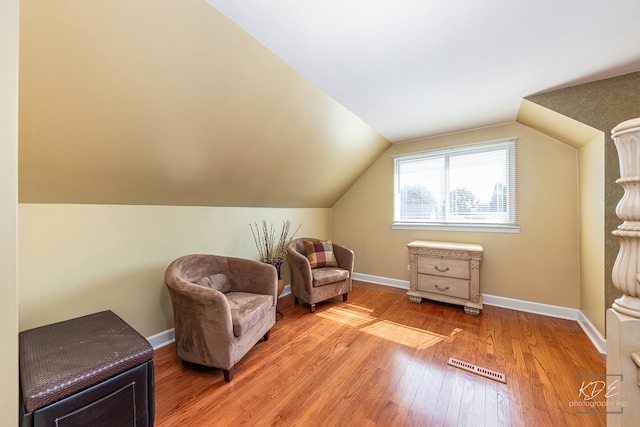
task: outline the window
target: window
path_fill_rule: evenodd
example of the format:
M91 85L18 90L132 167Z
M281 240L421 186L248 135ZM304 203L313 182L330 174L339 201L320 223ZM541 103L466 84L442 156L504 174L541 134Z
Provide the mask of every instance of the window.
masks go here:
M434 229L505 232L519 232L517 208L517 177L515 165L516 153L516 138L508 139L396 156L394 158L395 179L394 186L394 219L393 228Z

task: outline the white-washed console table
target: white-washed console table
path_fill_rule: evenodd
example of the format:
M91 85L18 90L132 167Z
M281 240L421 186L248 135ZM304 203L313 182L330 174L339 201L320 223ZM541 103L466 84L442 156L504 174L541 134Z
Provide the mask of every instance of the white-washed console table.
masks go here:
M480 266L483 250L482 245L472 244L439 242L427 241L413 241L407 245L409 250L411 275L410 280L410 289L407 293L411 302L420 303L423 298L464 306L465 313L478 315L483 306L479 280Z

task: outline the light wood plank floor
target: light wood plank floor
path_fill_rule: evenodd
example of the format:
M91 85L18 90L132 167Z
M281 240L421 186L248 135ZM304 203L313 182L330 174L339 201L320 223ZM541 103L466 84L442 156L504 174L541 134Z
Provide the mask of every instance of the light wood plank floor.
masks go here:
M466 315L462 308L433 302L411 303L404 290L354 281L354 289L346 303L337 298L319 304L313 315L305 305L295 305L291 295L281 298L279 307L285 316L274 325L269 341L260 341L236 367L233 382L225 383L220 369L183 367L173 344L156 350L155 357L156 426L399 426L604 426L607 420L603 414L577 414L571 403L579 400L578 374L605 374L605 356L598 353L576 322L486 306L479 316ZM450 356L507 375L506 384L446 365Z

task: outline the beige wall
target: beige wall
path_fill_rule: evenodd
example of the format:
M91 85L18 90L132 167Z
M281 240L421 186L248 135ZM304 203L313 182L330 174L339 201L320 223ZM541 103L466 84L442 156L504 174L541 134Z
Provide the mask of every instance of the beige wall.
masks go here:
M580 310L601 334L605 335L605 285L606 281L605 266L606 255L605 250L605 211L605 185L607 181L605 175L605 136L603 132L586 124L527 100L522 100L517 118L517 122L564 142L578 149L579 173L580 235Z
M265 220L272 221L279 231L283 220L291 219L293 229L301 224L297 236L311 235L326 238L330 237L330 209L293 209L88 205L19 204L19 328L22 330L102 310L110 309L122 317L142 334L147 337L174 327L169 297L163 282L164 270L173 259L189 253L210 253L256 259L257 255L249 224Z
M526 97L531 101L605 133L604 158L604 220L602 230L604 237L604 268L607 273L604 277L605 307L609 307L622 294L613 286L611 274L619 248L618 240L610 233L621 223L615 212L615 208L624 193L622 188L614 182L620 176L617 150L610 137L611 130L620 123L631 118L640 117L640 71L627 74Z
M604 161L605 157L604 134L599 135L583 146L579 150L580 203L581 223L581 269L580 308L583 313L602 335L605 336L605 246L603 233L605 209L604 186L605 182Z
M2 271L0 307L1 318L0 323L0 389L0 426L18 426L18 327L16 225L17 221L17 105L18 80L18 18L19 2L14 0L0 2L0 77L0 271Z
M482 244L485 251L481 269L481 291L487 294L579 309L580 299L580 231L578 189L578 154L576 149L517 123L503 125L394 145L380 158L335 205L333 211L333 239L352 248L356 252L355 272L409 281L407 243L417 239L477 243ZM518 136L518 162L520 185L519 199L521 232L517 234L494 233L394 230L390 227L393 216L393 155L435 148L496 139Z

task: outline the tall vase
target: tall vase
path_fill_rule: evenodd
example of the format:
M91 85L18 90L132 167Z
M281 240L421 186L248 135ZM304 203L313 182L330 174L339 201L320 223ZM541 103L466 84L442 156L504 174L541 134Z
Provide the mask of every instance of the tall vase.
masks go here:
M276 267L278 280L278 296L279 298L282 293L285 285L281 273L282 262L273 265Z
M612 130L612 135L619 155L620 177L616 182L624 189L624 194L616 208L616 214L623 222L612 234L619 240L620 248L612 272L612 278L613 286L623 294L612 304L612 308L619 313L640 318L640 117L621 123Z

